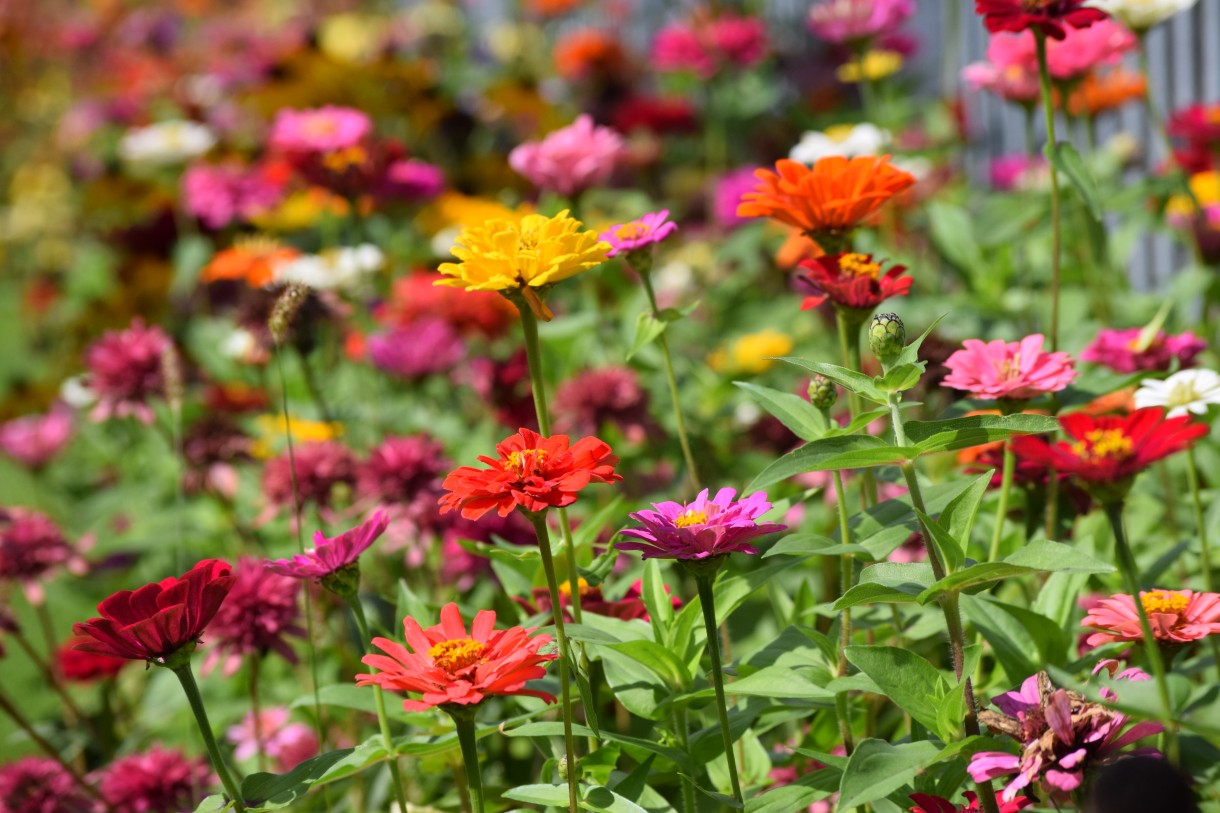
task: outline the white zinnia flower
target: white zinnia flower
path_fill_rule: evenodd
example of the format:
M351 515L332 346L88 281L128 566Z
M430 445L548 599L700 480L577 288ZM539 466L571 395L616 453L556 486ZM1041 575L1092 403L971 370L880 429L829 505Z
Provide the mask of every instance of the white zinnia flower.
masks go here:
M118 146L119 155L126 162L156 165L165 165L181 163L205 153L216 144L217 138L207 126L192 121L167 121L140 128L132 128L123 135Z
M1187 369L1175 373L1164 380L1146 379L1134 395L1135 408L1158 407L1168 408L1167 418L1172 418L1192 413L1199 415L1205 414L1210 404L1220 404L1220 374L1208 369Z
M304 255L284 264L277 269L276 282L287 283L298 282L316 290L346 289L357 285L369 274L381 268L386 260L379 247L367 243L354 247L345 247L329 250L319 254Z
M1091 0L1087 5L1103 10L1123 24L1137 33L1146 31L1178 13L1195 5L1198 0Z
M891 137L888 132L870 123L862 123L854 125L841 125L829 128L824 131L808 131L804 133L799 143L793 147L789 154L790 159L810 166L823 158L833 156L853 157L878 154L890 143Z

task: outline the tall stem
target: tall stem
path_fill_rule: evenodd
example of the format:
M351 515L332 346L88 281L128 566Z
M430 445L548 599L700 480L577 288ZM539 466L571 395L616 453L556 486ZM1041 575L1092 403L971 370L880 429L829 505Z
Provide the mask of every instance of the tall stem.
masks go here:
M407 800L399 764L390 729L383 691L379 685L373 684L376 711L380 731L386 751L394 790L401 810L407 811ZM365 612L357 594L344 596L355 618L361 641L362 648L366 650L372 640Z
M1004 440L1003 445L1003 458L1002 475L995 527L989 551L988 562L998 562L1003 532L1006 522L1010 494L1015 468L1015 456L1012 449L1010 440Z
M1192 495L1193 510L1200 542L1200 561L1202 572L1205 592L1214 592L1208 528L1202 500L1202 491L1193 447L1187 447L1186 452L1188 480ZM1220 672L1220 643L1215 635L1208 637L1217 671Z
M188 661L182 666L172 670L179 680L186 695L213 766L232 802L237 813L244 813L245 807L239 790L222 757L209 722L203 701Z
M686 705L676 705L673 714L673 720L675 731L684 750L688 748L689 733L688 728L688 713ZM697 809L695 800L693 780L689 778L680 778L683 803L683 813L696 813Z
M248 680L247 686L251 707L251 716L254 740L257 746L257 762L258 770L265 772L267 767L261 716L261 702L259 688L260 669L259 665L261 659L258 654L251 654L247 660Z
M859 336L861 320L841 309L836 309L836 323L844 367L861 373L861 356ZM864 468L861 473L863 485L861 492L862 505L866 508L876 504L878 500L877 487L874 475L871 468ZM854 420L862 411L862 403L858 393L848 390L849 413Z
M467 788L470 799L472 813L483 813L484 803L481 769L477 747L476 728L472 714L467 713L463 706L461 711L451 712L451 716L454 721L463 759L467 782Z
M658 343L661 348L678 432L679 439L693 488L698 491L701 484L688 436L680 402L680 394L673 367L672 360L665 332L663 330L658 337ZM661 316L652 283L650 271L638 271L644 286L654 318L660 320Z
M570 813L578 813L579 801L577 785L579 773L572 722L573 713L570 696L570 681L569 668L572 663L570 647L565 630L562 609L545 514L532 512L529 516L534 526L548 586L554 623L561 656L559 666L563 723L567 766L567 782L569 790ZM571 592L574 598L578 590L573 583Z
M1057 170L1052 166L1050 173L1052 236L1052 291L1050 337L1051 351L1058 350L1059 328L1059 309L1061 245L1060 192ZM1046 34L1036 28L1034 32L1036 45L1042 101L1046 123L1048 144L1051 150L1057 151L1058 147L1056 137L1052 87L1047 55Z
M852 640L852 619L850 607L846 607L841 611L840 622L839 649L837 655L837 675L841 677L846 676L848 667L846 651ZM836 500L840 529L841 543L846 546L851 544L851 533L849 519L845 501L846 497L842 475L838 469L833 474L836 493ZM841 736L846 753L850 756L854 748L850 711L848 705L846 692L839 692L835 698ZM851 589L854 578L854 564L850 553L842 553L840 557L840 597L844 595Z
M724 688L723 669L714 601L713 582L715 574L714 570L707 572L696 572L695 577L705 623L708 650L711 661L711 671L722 735L727 768L734 798L744 807L744 801L732 746L733 740L729 721Z

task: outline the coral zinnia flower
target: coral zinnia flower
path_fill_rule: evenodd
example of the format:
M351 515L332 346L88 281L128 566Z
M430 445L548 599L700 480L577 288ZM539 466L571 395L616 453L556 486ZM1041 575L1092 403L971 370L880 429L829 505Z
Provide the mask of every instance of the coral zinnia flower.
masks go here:
M209 283L224 280L243 280L250 288L262 288L275 281L279 268L300 256L300 252L294 248L282 245L272 238L257 236L236 240L233 246L216 254L201 271L200 280Z
M1169 645L1184 645L1212 634L1220 633L1220 593L1196 593L1189 590L1154 590L1140 593L1140 600L1156 640ZM1118 594L1097 602L1081 624L1103 630L1089 636L1086 642L1090 647L1112 642L1137 642L1143 639L1138 611L1130 594Z
M563 507L574 503L578 492L591 483L610 483L623 479L613 471L619 461L607 443L595 437L585 437L569 447L569 437L565 435L544 437L526 427L497 445L498 459L480 456L479 460L489 466L486 470L468 466L459 467L446 477L442 487L449 492L440 499L441 514L459 508L463 517L475 520L494 508L504 517L519 506L527 511L539 512L551 507Z
M758 551L748 542L756 537L785 530L787 525L772 523L758 523L757 519L772 508L765 493L760 491L735 502L736 490L724 487L711 499L706 488L690 503L665 502L654 504L654 509L631 513L630 517L645 527L623 530L621 535L642 541L618 542L617 549L640 551L643 558L705 559L735 552L753 554Z
M776 161L775 171L760 169L755 172L758 182L754 190L743 195L736 214L742 217L768 217L803 230L816 240L818 234L836 236L857 227L874 215L890 198L914 185L915 177L890 165L888 156L860 156L852 158L831 156L818 161L812 168L790 159Z
M90 639L76 644L76 649L133 660L145 660L161 665L174 653L197 642L233 586L235 579L228 564L222 561L209 559L200 562L179 578L172 577L145 585L134 591L124 590L109 596L98 605L99 617L74 625L74 634Z
M1067 27L1083 28L1109 17L1104 11L1086 6L1085 0L1003 0L976 0L976 13L982 15L984 24L989 32L996 33L1002 31L1020 32L1026 30L1040 30L1045 36L1059 40L1065 39Z
M1033 334L1017 342L1007 343L1000 339L985 343L976 339L969 339L963 342L963 349L952 354L944 363L951 373L941 382L944 386L965 391L975 398L990 399L1027 399L1065 389L1077 376L1071 356L1065 352L1046 353L1042 349L1044 338L1041 334Z
M1115 483L1133 477L1154 462L1184 449L1208 432L1206 425L1193 423L1188 416L1163 420L1164 409L1152 407L1133 411L1125 416L1093 416L1082 413L1074 413L1060 418L1060 426L1072 440L1049 443L1041 437L1019 436L1013 439L1013 450L1020 459L1052 465L1057 470L1091 484Z
M803 261L800 266L809 272L798 277L798 286L813 290L815 295L805 297L801 309L817 307L829 298L836 306L871 311L890 297L909 295L912 280L904 275L905 266L895 265L883 271L884 261L874 261L872 254L842 253Z
M383 511L378 511L368 521L333 538L326 538L320 530L314 533L314 547L289 559L269 561L266 566L273 572L299 579L324 579L356 564L359 556L373 544L385 531L389 523L389 515Z
M403 621L406 642L410 649L385 638L374 638L372 643L388 655L369 654L361 660L378 673L356 675L357 686L379 685L384 690L422 693L422 700L404 699L403 708L410 712L453 704L465 706L479 703L489 696L533 696L552 704L556 699L553 695L525 688L525 682L545 676L544 664L558 658L558 653L544 654L538 651L553 640L547 635L530 636L535 630L518 627L501 630L494 629L496 613L486 610L478 612L468 633L456 603L450 603L440 610L441 623L425 630L410 616Z

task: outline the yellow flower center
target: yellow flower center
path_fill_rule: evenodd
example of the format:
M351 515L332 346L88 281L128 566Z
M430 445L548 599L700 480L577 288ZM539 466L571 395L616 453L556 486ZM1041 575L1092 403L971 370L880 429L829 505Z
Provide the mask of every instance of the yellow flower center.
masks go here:
M1132 439L1119 429L1097 429L1086 433L1085 439L1074 444L1072 450L1076 455L1086 460L1094 461L1105 459L1121 459L1130 456L1133 450Z
M842 124L829 127L823 133L831 140L837 143L841 143L849 139L856 127L851 124Z
M358 146L352 146L327 153L323 158L323 165L333 172L342 172L364 163L368 157L367 151L363 148Z
M1014 353L1013 356L1002 361L992 361L1000 377L1007 380L1015 377L1020 374L1020 353Z
M870 50L864 54L862 58L853 60L844 64L837 69L836 76L840 81L847 83L854 83L863 80L875 81L891 75L900 70L903 64L903 58L901 54L895 51L885 50Z
M645 236L649 233L649 228L646 224L639 222L632 222L618 226L615 230L615 236L620 239L625 240L633 240L641 238Z
M675 521L676 526L682 528L706 523L708 519L708 515L706 511L702 511L691 509L686 509L679 515Z
M571 581L569 580L558 585L558 591L561 596L570 597L572 593ZM588 594L590 587L586 579L582 578L578 578L577 583L577 589L582 597Z
M881 267L879 263L870 261L868 255L856 253L850 253L842 256L839 260L839 267L844 274L855 277L866 276L873 279L877 278Z
M1142 595L1141 602L1146 614L1158 613L1171 614L1180 614L1185 611L1189 603L1189 597L1182 592L1178 591L1154 590Z
M429 649L428 656L432 661L433 665L453 674L477 663L482 659L487 648L485 644L469 638L447 640L438 643Z
M524 477L538 473L549 457L549 453L542 449L525 449L510 453L506 461L506 466L519 476Z

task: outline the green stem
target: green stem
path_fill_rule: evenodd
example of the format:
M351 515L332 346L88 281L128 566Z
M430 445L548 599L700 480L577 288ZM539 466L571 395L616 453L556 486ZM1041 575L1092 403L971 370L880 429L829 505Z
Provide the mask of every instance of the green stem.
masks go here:
M484 813L484 797L476 734L476 728L473 716L459 712L450 714L454 721L463 759L472 813Z
M999 560L1000 548L1007 516L1010 493L1015 469L1015 456L1012 449L1010 440L1004 440L1003 445L1003 460L1002 475L995 527L989 551L988 562L995 562Z
M179 680L186 695L213 766L232 802L237 813L244 813L245 807L239 790L222 757L209 722L203 700L188 662L182 666L172 670Z
M859 336L862 320L849 314L844 309L836 309L836 323L844 367L861 373L861 356ZM861 473L863 485L861 492L861 500L863 507L867 508L877 503L878 499L876 480L872 468L865 468ZM863 411L862 402L858 393L848 390L849 413L853 420Z
M251 709L252 728L257 749L256 757L258 770L264 773L267 769L261 718L261 704L259 688L260 658L257 654L251 654L247 660L248 680L247 686Z
M1050 350L1058 350L1059 328L1059 298L1061 270L1060 266L1061 256L1060 190L1057 171L1053 166L1050 171L1052 236L1052 290L1050 340ZM1036 45L1042 101L1047 130L1047 139L1051 150L1058 150L1056 137L1051 78L1047 58L1046 34L1037 28L1034 32Z
M1208 528L1202 501L1202 491L1193 447L1187 447L1186 451L1188 480L1191 491L1194 514L1200 541L1200 561L1202 572L1205 592L1214 592ZM1220 672L1220 642L1215 635L1207 637L1212 651L1215 668Z
M1024 137L1026 153L1028 157L1033 158L1037 156L1035 133L1035 107L1031 104L1024 104Z
M688 714L686 705L677 705L673 713L673 720L675 731L684 750L688 750ZM688 777L681 777L680 782L682 791L683 807L683 813L696 813L697 809L694 792L693 780Z
M578 813L579 799L577 786L579 774L572 720L573 713L571 699L569 668L572 663L571 652L564 625L563 614L545 513L529 513L529 517L534 526L548 586L554 623L561 657L559 664L562 711L567 767L570 813ZM572 594L579 593L573 584Z
M733 742L725 695L718 626L716 619L713 585L714 571L709 572L696 572L695 577L705 623L708 650L711 661L711 674L715 691L717 710L719 717L728 772L734 797L738 803L744 807L744 801L732 746Z
M839 649L837 655L837 675L841 677L846 676L848 669L846 649L852 642L852 620L850 607L846 607L841 611L840 622ZM835 470L833 474L836 491L836 500L842 545L851 545L851 534L843 480L840 470ZM850 712L848 705L846 692L839 692L835 698L841 735L846 753L850 756L854 748ZM851 589L854 578L854 564L850 553L845 553L840 556L840 597L844 595Z
M374 696L379 728L387 754L395 794L402 811L407 811L407 799L396 752L391 734L383 691L379 685L373 684ZM365 612L357 594L344 596L355 618L361 641L361 647L366 651L372 640Z
M1127 540L1122 517L1123 505L1121 500L1103 503L1103 508L1113 530L1117 557L1126 588L1131 596L1139 619L1144 642L1145 654L1157 685L1167 724L1165 731L1166 755L1171 763L1178 764L1178 747L1177 734L1173 727L1173 711L1163 658L1157 641L1150 625L1140 594L1138 579L1138 567Z
M664 330L658 337L658 343L662 351L680 444L688 469L688 474L695 491L699 490L701 484L687 432L680 402L680 394L673 367L672 360ZM639 271L639 275L643 283L654 318L661 320L661 314L658 306L649 271Z

